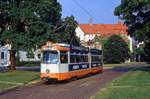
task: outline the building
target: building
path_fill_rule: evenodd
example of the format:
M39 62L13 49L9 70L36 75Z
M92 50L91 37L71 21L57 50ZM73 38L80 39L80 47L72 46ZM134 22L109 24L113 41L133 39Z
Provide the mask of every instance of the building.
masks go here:
M77 38L78 36L80 40L82 45L85 46L89 46L93 47L96 45L90 44L88 43L94 40L96 36L100 38L100 39L104 39L109 37L115 34L122 36L123 38L129 42L130 47L130 51L133 52L132 43L132 38L129 36L128 35L127 29L128 30L127 26L120 22L119 22L115 24L78 24L80 25L76 28L76 32Z
M11 45L10 47L7 43L5 46L1 46L0 49L0 67L6 67L10 65L10 55L9 51L11 47Z
M10 66L11 62L10 61L10 54L11 46L8 44L4 45L6 46L0 46L0 67L5 67ZM19 51L18 56L16 52L16 56L20 57L19 58L19 61L22 62L31 62L29 61L36 62L40 62L41 60L41 49L36 49L38 50L33 51L33 57L31 58L32 57L29 58L27 54L29 54L25 51Z
M40 62L41 60L41 49L36 49L38 50L33 51L33 56L32 57L28 57L28 52L24 51L19 51L19 61L22 62Z

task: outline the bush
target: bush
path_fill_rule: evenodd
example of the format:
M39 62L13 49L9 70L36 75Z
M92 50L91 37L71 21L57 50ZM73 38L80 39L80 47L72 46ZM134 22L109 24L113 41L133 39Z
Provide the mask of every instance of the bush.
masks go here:
M130 55L130 53L127 43L123 38L118 35L114 35L110 37L104 45L104 62L107 63L121 63L125 62L125 60L129 59Z

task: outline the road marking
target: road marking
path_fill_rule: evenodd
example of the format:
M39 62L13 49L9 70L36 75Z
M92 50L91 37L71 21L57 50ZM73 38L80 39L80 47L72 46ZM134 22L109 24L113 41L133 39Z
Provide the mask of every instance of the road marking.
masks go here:
M92 85L94 81L90 81L92 82L87 82L80 85L80 87L86 87L91 85L91 83Z

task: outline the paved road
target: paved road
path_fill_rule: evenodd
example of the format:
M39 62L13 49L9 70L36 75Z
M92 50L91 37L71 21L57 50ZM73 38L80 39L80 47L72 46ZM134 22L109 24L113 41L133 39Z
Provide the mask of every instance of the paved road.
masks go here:
M105 70L102 74L99 74L92 76L80 79L75 81L65 82L63 83L47 84L43 82L36 85L26 87L17 89L4 94L0 95L0 99L89 99L89 97L93 95L99 90L104 87L105 87L105 85L113 79L128 71L128 68L117 68L113 69L109 69Z

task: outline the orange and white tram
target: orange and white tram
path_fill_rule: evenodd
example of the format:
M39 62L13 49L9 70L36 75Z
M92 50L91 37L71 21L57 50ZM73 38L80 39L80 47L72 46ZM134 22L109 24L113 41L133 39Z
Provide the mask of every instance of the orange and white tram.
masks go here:
M70 45L64 44L50 43L50 41L47 45L43 46L42 57L41 67L41 71L40 75L41 79L49 80L50 79L61 80L65 80L70 79L76 77L80 77L88 74L92 74L100 72L104 71L103 70L102 63L103 65L102 58L103 60L102 52L101 50L85 48L86 47L80 47L72 46L70 49Z

